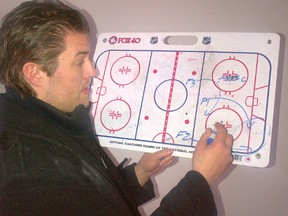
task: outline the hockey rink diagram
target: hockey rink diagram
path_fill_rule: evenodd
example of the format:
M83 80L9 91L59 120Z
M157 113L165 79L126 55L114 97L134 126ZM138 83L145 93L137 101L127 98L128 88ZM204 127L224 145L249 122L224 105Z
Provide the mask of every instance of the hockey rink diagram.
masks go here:
M271 132L272 134L271 111L271 104L274 100L274 89L270 87L274 82L271 59L261 52L241 51L169 49L125 49L121 47L117 49L103 49L101 53L95 55L95 66L99 72L99 76L93 80L91 93L92 113L96 132L102 145L104 146L151 152L164 148L173 148L175 156L192 157L194 149L202 134L207 127L212 127L215 122L221 122L234 137L233 146L234 163L261 167L266 165L269 159Z

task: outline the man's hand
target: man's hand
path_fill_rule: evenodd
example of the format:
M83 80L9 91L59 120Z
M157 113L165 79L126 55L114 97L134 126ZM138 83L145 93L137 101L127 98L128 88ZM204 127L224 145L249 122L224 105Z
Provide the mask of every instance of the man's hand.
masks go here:
M202 174L210 185L217 180L220 176L228 167L232 163L233 159L232 154L232 147L233 139L231 135L227 133L227 131L225 127L219 123L216 123L215 126L217 130L216 136L214 140L211 144L207 144L207 140L212 132L210 128L205 131L202 135L195 149L192 161L192 170L197 171Z
M164 149L166 150L162 150L152 153L145 153L135 167L135 172L138 179L139 185L144 186L145 184L153 174L155 174L168 165L172 162L174 157L172 156L173 150L169 149Z

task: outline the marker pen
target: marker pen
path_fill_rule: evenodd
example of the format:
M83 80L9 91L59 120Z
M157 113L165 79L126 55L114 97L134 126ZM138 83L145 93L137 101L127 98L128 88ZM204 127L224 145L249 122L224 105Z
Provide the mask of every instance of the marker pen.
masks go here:
M215 126L212 130L212 132L207 140L207 144L211 144L214 140L217 133L217 130Z

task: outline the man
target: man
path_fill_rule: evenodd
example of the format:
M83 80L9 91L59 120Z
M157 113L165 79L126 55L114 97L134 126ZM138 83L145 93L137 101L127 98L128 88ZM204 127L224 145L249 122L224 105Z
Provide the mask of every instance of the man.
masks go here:
M96 74L89 57L90 53L89 28L85 18L77 11L56 0L37 0L23 3L4 17L0 31L0 79L6 88L6 92L0 96L0 215L139 215L137 207L154 197L153 187L150 177L158 172L172 162L173 158L170 148L153 153L145 153L137 164L125 166L125 161L116 167L102 149L94 135L89 116L88 96L90 81ZM153 215L216 215L216 208L210 186L225 171L232 161L231 149L232 138L221 124L216 123L217 134L213 143L207 146L207 141L212 129L205 131L196 147L192 163L192 170L166 195Z

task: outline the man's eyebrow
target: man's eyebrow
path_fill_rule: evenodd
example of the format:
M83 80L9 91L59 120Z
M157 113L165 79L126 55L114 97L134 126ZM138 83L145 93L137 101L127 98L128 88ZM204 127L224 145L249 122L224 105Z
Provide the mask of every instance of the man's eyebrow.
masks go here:
M75 58L80 55L89 55L90 52L88 51L83 51L76 53L77 54L73 57Z

